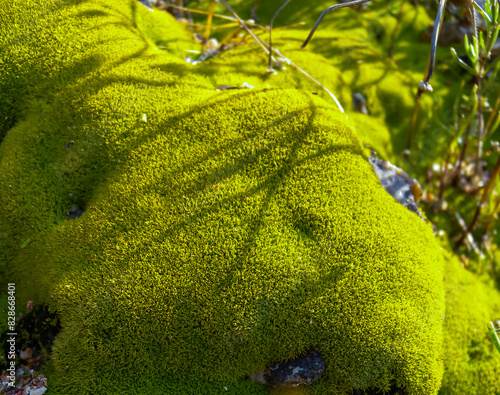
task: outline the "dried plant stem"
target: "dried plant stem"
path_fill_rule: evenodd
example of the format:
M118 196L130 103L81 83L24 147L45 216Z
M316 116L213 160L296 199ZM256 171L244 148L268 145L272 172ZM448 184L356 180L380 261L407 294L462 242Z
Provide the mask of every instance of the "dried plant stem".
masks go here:
M185 19L185 11L187 10L180 10L183 12L179 13L181 16L181 18ZM181 8L183 4L183 0L177 0L178 6L181 6Z
M291 0L286 0L275 13L272 18L270 23L269 38L269 46L271 50L269 52L269 61L268 70L272 72L272 60L271 56L272 52L272 35L273 25L274 21L277 16L282 10Z
M251 12L251 20L252 18L255 22L256 21L258 20L257 16L258 4L258 0L254 0L254 1Z
M205 33L205 42L207 42L208 41L210 37L212 21L213 17L213 13L215 2L215 0L211 0L208 17L207 20L207 25Z
M403 12L403 11L405 0L400 0L400 2L397 19L395 28L394 29L391 36L391 41L390 46L388 52L388 57L392 59L393 57L393 53L395 42L396 37L401 23Z
M485 228L483 232L483 236L487 234L493 220L500 207L500 198L497 198L494 208L492 212L489 216L485 226Z
M408 137L407 148L411 148L418 111L420 102L420 98L423 92L432 92L432 88L429 83L433 74L435 66L435 59L438 40L443 20L446 3L447 0L441 0L439 6L434 26L431 44L431 51L427 67L426 78L422 81L419 84L418 90L416 95L414 111L410 128L409 139Z
M338 8L341 8L348 7L365 3L366 3L372 0L354 0L346 2L337 4L332 6L328 8L321 14L304 43L303 42L302 48L305 48L309 42L312 38L316 30L325 16L330 12Z
M273 48L268 44L262 41L245 23L227 4L225 0L218 0L223 4L239 23L241 28L245 30L257 43L263 49L266 54L274 53L280 57L280 59L301 73L317 85L327 92L334 101L338 107L341 112L344 113L344 109L336 97L330 91L311 76L306 72L294 63L289 59L282 55L281 52ZM363 2L370 1L372 0L363 0ZM267 44L268 48L265 48Z
M450 159L451 155L451 151L448 151L442 170L442 172L440 182L438 197L438 201L442 201L441 200L443 196L444 189L446 177L448 173L448 166Z
M179 6L172 4L167 4L169 5L164 5L157 8L162 9L173 8L185 11L189 11L193 13L201 14L206 15L210 15L210 12L206 11L197 10L191 9L189 9L185 7ZM232 17L224 15L218 14L213 13L212 16L215 17L232 21L236 21L236 19Z
M496 178L500 175L500 155L496 164L491 174L487 184L484 189L481 199L478 204L472 220L469 226L456 243L457 249L463 242L468 233L471 233L474 229L480 216L481 211L488 199Z
M269 54L270 50L269 52L267 49L263 44L263 43L255 34L245 23L233 10L226 2L225 0L219 0L228 10L238 22L240 24L241 28L245 30L257 43L263 49L266 54Z
M282 60L298 71L329 94L329 95L334 101L339 109L341 113L346 113L345 112L342 106L334 94L325 87L306 72L294 63L289 59L283 56L279 50L273 48L269 49L272 51L280 57L280 60Z
M430 60L427 72L427 76L424 81L425 84L428 85L433 74L435 66L435 60L438 41L441 28L443 21L444 16L444 12L446 5L447 0L441 0L439 6L433 31L431 46Z
M473 34L477 41L478 38L478 34L477 25L476 14L474 4L474 0L469 0L470 5L471 9L472 22L473 26Z

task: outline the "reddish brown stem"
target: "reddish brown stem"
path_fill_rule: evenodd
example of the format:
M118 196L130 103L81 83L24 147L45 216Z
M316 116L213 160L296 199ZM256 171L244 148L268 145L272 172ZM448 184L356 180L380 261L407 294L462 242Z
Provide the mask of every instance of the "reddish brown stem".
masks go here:
M451 184L455 185L460 175L461 167L464 160L468 144L468 140L470 132L471 127L469 123L466 133L464 137L464 141L460 156L455 170L452 178L450 181Z
M445 181L447 173L447 169L449 162L451 154L452 153L448 152L446 158L445 162L443 166L441 180L440 179L440 184L438 196L438 201L441 201L444 191Z
M414 132L416 125L417 118L419 107L420 102L420 98L422 94L423 91L419 88L416 95L415 102L414 111L412 117L410 128L410 130L407 143L407 149L410 149L412 144Z
M488 218L483 234L483 236L486 235L492 222L494 215L498 209L498 208L500 205L500 198L497 198L497 200L493 211Z
M462 244L466 236L473 231L476 225L483 207L485 205L490 193L495 181L496 177L498 177L500 173L500 156L496 163L494 169L493 169L480 201L477 207L473 218L469 226L466 231L462 235L456 244L457 248Z

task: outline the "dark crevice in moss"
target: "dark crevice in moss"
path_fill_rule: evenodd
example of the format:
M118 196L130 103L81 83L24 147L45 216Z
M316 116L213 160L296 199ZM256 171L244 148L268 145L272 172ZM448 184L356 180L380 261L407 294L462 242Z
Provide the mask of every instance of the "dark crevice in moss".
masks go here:
M34 309L19 319L16 323L15 333L16 345L16 366L23 364L30 367L36 371L43 369L43 368L50 357L54 341L61 330L61 323L57 312L51 310L49 306L45 304L41 304L34 307ZM11 337L7 334L13 331L7 330L0 335L0 345L1 343L6 357L8 354L10 344L6 341ZM31 349L32 357L27 360L20 360L19 356L21 351L25 351L27 348ZM10 359L0 359L0 372L4 369L6 369Z

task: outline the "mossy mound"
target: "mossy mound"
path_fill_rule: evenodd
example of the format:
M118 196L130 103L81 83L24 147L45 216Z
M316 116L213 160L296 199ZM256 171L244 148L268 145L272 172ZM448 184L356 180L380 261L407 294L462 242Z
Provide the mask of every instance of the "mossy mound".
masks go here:
M497 321L500 317L500 296L498 291L492 284L488 284L482 281L463 267L457 258L450 253L445 253L445 272L444 283L446 303L446 313L443 320L444 344L444 361L445 371L440 394L455 394L459 393L476 394L498 394L500 390L500 357L492 342L488 333L487 325L488 321Z
M314 76L337 95L347 110L354 110L350 94L358 92L365 96L370 115L385 124L391 131L391 151L388 159L402 167L416 177L415 165L401 160L400 153L406 149L418 83L423 79L430 51L429 43L420 42L419 35L433 23L434 15L422 5L416 5L410 2L403 2L402 20L397 28L392 60L388 56L401 2L397 1L370 3L364 11L346 8L336 10L325 17L305 50L300 48L320 14L333 3L328 0L321 0L312 2L290 2L274 21L274 28L305 22L302 26L276 31L273 35L274 45L307 71ZM413 143L421 148L411 162L430 163L442 154L442 141L435 140L434 130L441 125L432 118L437 118L435 107L447 114L456 96L459 84L452 81L461 79L459 67L452 62L448 48L438 47L436 69L432 79L433 95L422 95ZM268 25L274 12L284 3L280 0L271 0L259 3L258 14L261 24ZM243 18L250 18L252 2L236 1L231 2ZM347 86L350 90L349 96L342 94ZM224 12L223 6L219 5L219 12ZM330 72L332 65L335 73Z
M30 9L15 1L2 26L0 63L7 72L0 77L0 111L13 121L1 124L7 132L0 146L0 240L6 278L16 280L19 298L47 301L60 312L63 330L56 342L54 369L50 382L55 393L219 393L226 387L236 393L266 393L268 389L245 380L246 374L273 363L294 358L314 348L322 353L328 367L325 377L311 387L311 393L352 393L353 389L386 389L394 384L412 394L436 394L442 378L442 317L444 313L441 253L428 224L399 204L380 186L353 127L330 102L309 93L311 85L285 73L270 81L258 67L223 73L210 64L194 67L181 59L184 42L189 43L188 33L167 14L150 12L135 2L62 2L36 1ZM254 83L255 89L216 92L216 85L240 82ZM74 204L85 210L82 216L69 221L64 213ZM30 23L34 11L45 13ZM255 81L246 80L253 69ZM256 63L261 55L248 55Z

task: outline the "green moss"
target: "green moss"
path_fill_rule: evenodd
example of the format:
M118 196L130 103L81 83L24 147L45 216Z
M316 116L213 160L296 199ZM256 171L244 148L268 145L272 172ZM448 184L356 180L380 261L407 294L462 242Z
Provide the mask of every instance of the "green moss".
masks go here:
M349 120L353 125L356 131L368 150L367 155L371 154L370 150L372 149L377 153L378 157L385 160L392 159L393 152L390 132L384 124L378 120L373 118L368 115L358 112L348 112L348 116Z
M490 284L485 284L462 266L457 258L450 253L445 253L445 271L444 284L446 296L446 313L443 320L443 331L445 340L444 351L444 359L445 371L440 394L454 394L458 393L477 394L497 394L500 390L500 358L488 334L487 322L499 320L500 302L499 291Z
M241 47L197 68L181 60L187 32L168 15L150 12L134 3L108 2L47 3L40 1L34 8L57 10L30 27L41 42L30 36L15 49L11 37L23 30L16 26L1 30L0 44L8 50L1 60L7 67L0 83L6 90L0 101L2 111L13 111L17 122L0 144L0 246L9 278L16 280L20 300L30 297L49 302L60 311L63 329L56 342L51 388L57 393L220 393L224 385L238 393L266 393L268 389L244 380L246 374L276 362L294 358L313 348L323 352L328 374L310 388L311 393L352 393L352 389L387 389L394 383L411 394L437 393L442 377L442 320L444 312L441 253L428 224L399 204L382 189L365 155L357 132L327 97L312 95L313 85L287 70L269 78L265 73L265 60L253 46ZM350 97L337 67L323 60L323 65L310 67L343 97ZM217 84L241 85L244 81L256 86L253 90L215 91ZM65 220L65 213L74 203L86 209L76 220ZM15 17L30 14L20 2L14 2ZM367 128L362 116L353 116L357 130ZM10 80L22 70L27 70L19 82ZM306 60L306 55L291 52L292 59ZM369 131L359 131L370 144ZM9 55L17 51L21 54L14 62ZM19 247L29 237L32 241L26 248ZM386 130L377 124L381 136Z

